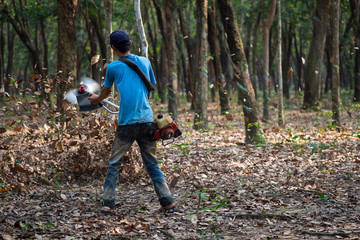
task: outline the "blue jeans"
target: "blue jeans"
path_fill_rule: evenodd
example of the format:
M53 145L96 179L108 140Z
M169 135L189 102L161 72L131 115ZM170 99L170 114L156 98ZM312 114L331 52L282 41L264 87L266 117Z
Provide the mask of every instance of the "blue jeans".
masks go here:
M123 157L130 148L134 141L137 141L140 148L144 165L152 181L158 198L160 202L161 206L166 206L174 201L163 174L160 168L155 154L156 148L156 141L153 140L153 134L154 130L153 123L141 123L122 126L118 126L115 137L106 177L104 185L104 191L103 195L104 205L113 208L115 204L115 189L118 181L119 171L121 167Z

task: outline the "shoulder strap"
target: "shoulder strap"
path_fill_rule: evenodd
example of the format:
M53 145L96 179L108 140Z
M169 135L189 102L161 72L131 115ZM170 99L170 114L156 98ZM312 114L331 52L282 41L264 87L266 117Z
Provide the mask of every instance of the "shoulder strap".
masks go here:
M126 64L132 69L136 72L143 81L149 92L152 92L150 91L154 90L154 86L147 77L144 73L133 61L126 57L122 57L118 60Z

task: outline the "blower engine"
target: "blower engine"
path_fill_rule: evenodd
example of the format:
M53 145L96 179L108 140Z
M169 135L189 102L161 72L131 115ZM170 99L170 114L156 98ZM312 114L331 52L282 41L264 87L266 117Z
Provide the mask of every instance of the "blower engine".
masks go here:
M154 131L154 138L157 140L161 139L164 140L168 139L175 138L179 137L182 133L179 128L177 123L173 120L173 118L168 115L163 116L162 114L159 114L155 120L155 121L157 124L158 129Z

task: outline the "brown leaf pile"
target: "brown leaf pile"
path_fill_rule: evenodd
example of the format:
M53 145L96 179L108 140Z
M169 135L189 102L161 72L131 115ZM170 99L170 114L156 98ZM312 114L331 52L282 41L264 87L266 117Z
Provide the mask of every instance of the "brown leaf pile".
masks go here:
M359 106L354 108L351 115L343 115L343 125L339 133L329 125L331 118L327 110L314 113L295 111L286 111L286 126L282 128L276 126L276 121L263 123L262 130L267 141L266 145L244 145L244 129L238 107L234 107L230 117L210 114L209 131L194 131L191 126L193 116L184 110L180 116L179 122L183 131L183 136L172 144L164 146L159 143L158 158L161 167L176 198L179 211L173 215L157 213L159 205L150 181L142 167L137 145L126 157L117 190L117 203L115 211L107 216L100 212L101 191L108 158L111 148L116 119L99 111L86 115L81 115L69 110L66 124L58 124L47 105L29 102L2 111L17 117L5 117L0 126L0 235L4 239L276 239L324 239L335 238L358 239L360 232L360 210L359 206L360 186L359 170L360 152ZM28 104L33 107L32 114L23 114Z

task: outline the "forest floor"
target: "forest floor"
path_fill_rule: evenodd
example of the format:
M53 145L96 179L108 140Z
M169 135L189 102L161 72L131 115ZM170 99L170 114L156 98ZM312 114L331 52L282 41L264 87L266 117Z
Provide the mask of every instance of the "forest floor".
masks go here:
M235 105L227 116L219 116L213 103L209 112L209 130L200 132L192 129L193 116L185 108L180 111L179 118L183 136L165 147L159 141L158 158L162 169L177 201L178 212L171 214L158 213L159 204L149 178L142 167L138 146L134 146L126 158L118 186L116 208L112 214L102 214L100 200L108 157L110 153L116 119L99 111L91 114L79 114L72 110L67 111L67 124L59 124L54 121L56 115L46 104L29 100L21 101L14 99L1 108L0 116L0 236L4 239L339 239L360 239L360 153L360 105L348 105L341 114L342 128L337 132L331 125L331 111L305 112L298 107L285 111L286 127L278 127L276 120L260 123L267 144L259 145L244 145L244 126L241 107ZM276 119L277 109L271 108L272 119ZM167 107L159 105L153 108L157 111Z

